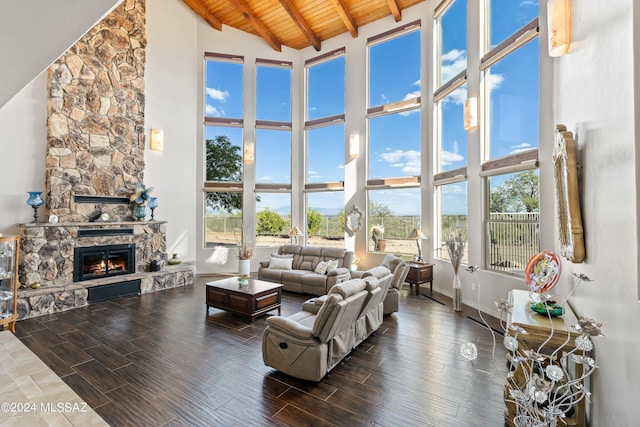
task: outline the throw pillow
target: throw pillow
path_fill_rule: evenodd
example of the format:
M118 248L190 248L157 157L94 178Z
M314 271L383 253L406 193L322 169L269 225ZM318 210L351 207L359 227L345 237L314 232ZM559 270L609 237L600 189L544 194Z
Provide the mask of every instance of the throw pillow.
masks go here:
M338 262L340 262L336 259L337 260L331 260L327 262L327 268L326 270L327 274L338 267Z
M328 262L319 262L314 271L315 273L320 274L327 274Z
M277 254L273 253L272 252L271 257L276 258L284 259L288 258L292 258L295 256L292 254Z
M290 270L292 269L293 258L278 258L270 257L269 267L267 268L271 269L275 269Z

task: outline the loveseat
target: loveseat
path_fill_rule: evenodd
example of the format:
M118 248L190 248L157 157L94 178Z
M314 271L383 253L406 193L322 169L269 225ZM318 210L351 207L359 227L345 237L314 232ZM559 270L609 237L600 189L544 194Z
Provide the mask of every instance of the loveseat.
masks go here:
M272 254L269 260L261 261L258 270L258 279L282 284L284 290L301 293L305 293L318 296L327 294L334 285L351 279L350 268L353 258L353 252L338 248L306 246L291 244L287 244L279 247L276 254Z
M356 334L366 332L357 330L359 322L372 306L368 302L374 301L380 290L376 278L370 277L366 279L352 279L333 286L327 295L312 299L304 303L301 310L288 317L274 316L268 317L262 340L262 355L265 364L291 376L305 380L319 381L345 357L359 342Z

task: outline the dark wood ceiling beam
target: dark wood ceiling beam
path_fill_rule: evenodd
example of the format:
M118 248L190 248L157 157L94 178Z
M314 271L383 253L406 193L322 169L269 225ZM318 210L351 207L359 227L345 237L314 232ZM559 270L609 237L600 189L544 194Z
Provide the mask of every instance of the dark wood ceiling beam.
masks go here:
M207 10L200 1L196 0L183 0L185 4L191 8L196 14L200 16L213 28L219 31L223 30L222 29L222 23L219 18L218 18Z
M401 21L402 17L401 16L401 12L397 3L397 0L387 0L389 7L390 10L396 22L397 22Z
M316 51L320 51L321 47L321 41L313 31L309 25L295 6L291 0L279 0L282 6L302 32L306 38L315 49Z
M358 36L358 29L346 5L343 0L332 0L344 24L354 39Z
M281 44L275 37L256 16L244 0L229 0L238 10L249 22L262 38L275 50L281 52Z

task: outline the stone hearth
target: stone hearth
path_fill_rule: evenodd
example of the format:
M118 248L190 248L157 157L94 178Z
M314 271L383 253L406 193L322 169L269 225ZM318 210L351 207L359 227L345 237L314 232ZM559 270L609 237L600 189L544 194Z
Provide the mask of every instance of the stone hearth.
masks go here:
M166 268L159 272L148 272L151 260L166 261L166 221L144 221L142 222L94 222L38 223L20 224L18 228L21 237L20 252L19 281L23 288L19 291L18 312L21 319L87 305L87 288L133 280L141 280L141 294L168 288L192 284L194 276L192 266L185 266ZM136 243L136 269L135 273L78 282L73 282L74 251L75 247L90 247L100 245L114 245ZM41 288L31 289L32 283L39 283Z

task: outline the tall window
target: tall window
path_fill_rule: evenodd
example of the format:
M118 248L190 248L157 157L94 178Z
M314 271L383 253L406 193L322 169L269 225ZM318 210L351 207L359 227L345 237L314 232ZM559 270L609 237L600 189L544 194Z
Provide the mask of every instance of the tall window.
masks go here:
M307 208L306 218L307 240L307 244L317 246L337 246L344 247L344 191L323 191L321 192L308 192L306 196Z
M415 241L407 239L414 228L420 228L420 210L421 202L419 188L422 162L421 157L421 124L420 105L421 101L420 60L420 21L415 21L380 35L368 38L368 73L369 77L367 118L368 124L368 178L367 182L368 204L367 218L370 235L368 250L373 251L389 252L417 255L418 251Z
M436 40L437 46L435 59L437 79L434 95L434 118L436 150L436 161L434 178L436 214L434 227L437 235L432 242L436 257L449 259L449 255L445 242L449 240L467 239L467 193L466 188L467 168L467 133L464 128L463 107L467 97L467 0L445 0L434 11L434 26L436 30ZM468 262L466 249L463 254L462 263Z
M291 193L256 192L256 227L257 245L264 246L274 246L288 243L290 239L288 234L291 227Z
M255 160L256 170L255 184L256 192L256 228L257 244L264 246L277 246L289 241L288 233L291 226L291 102L291 63L261 59L256 60L256 156Z
M340 49L309 60L305 63L307 100L305 125L306 159L305 189L306 195L306 218L305 237L308 244L343 247L344 228L340 222L340 215L344 216L344 192L345 134L344 130L345 110L345 66L344 49Z
M241 236L242 223L243 139L243 57L205 53L205 88L204 92L205 102L204 116L205 132L205 172L204 193L205 246L213 246L221 244L235 244Z
M481 173L485 178L485 227L486 237L485 268L509 273L522 274L528 259L539 251L539 192L537 162L538 158L539 98L539 67L538 2L511 2L504 0L491 0L488 5L488 19L485 23L487 38L481 64L487 108L484 115L485 133L484 160Z

